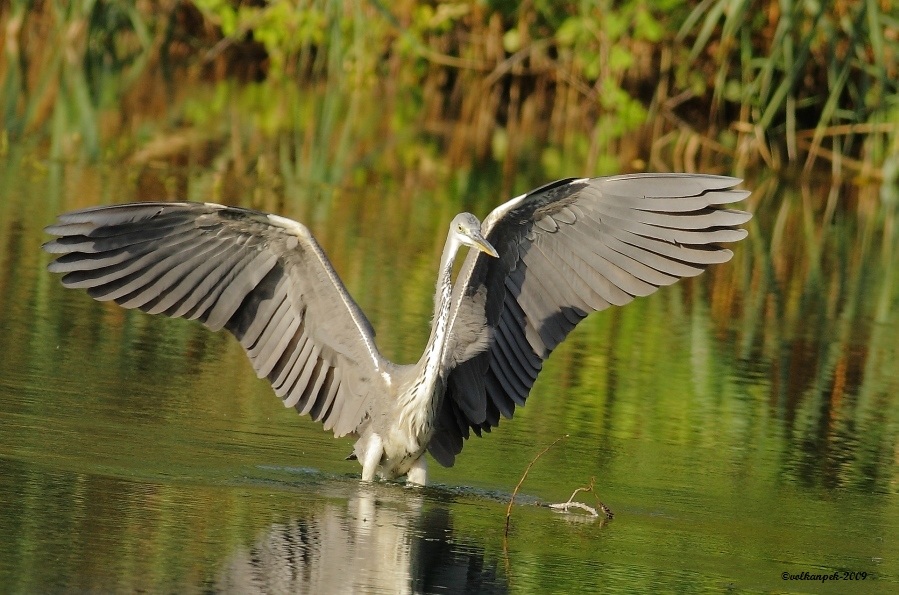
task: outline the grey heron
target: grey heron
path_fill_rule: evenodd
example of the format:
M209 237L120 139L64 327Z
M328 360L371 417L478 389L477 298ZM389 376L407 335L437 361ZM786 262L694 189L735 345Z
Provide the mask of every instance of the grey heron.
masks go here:
M612 305L620 306L731 258L732 252L718 244L744 239L750 214L722 206L745 199L750 192L734 188L741 180L722 176L683 174L637 174L598 178L571 178L553 182L499 205L481 222L469 212L457 215L450 225L438 271L432 328L423 354L416 364L397 366L379 352L371 325L304 224L276 215L210 203L138 203L96 207L63 214L46 231L58 237L42 247L59 257L49 265L67 287L86 289L91 297L151 313L198 320L214 332L226 328L241 342L259 378L267 378L284 404L320 422L337 436L355 437L354 453L362 466L362 480L405 478L409 484L426 484L426 450L443 466L452 466L466 439L489 431L524 403L548 355L584 317ZM454 282L452 272L457 254L463 246L471 247Z

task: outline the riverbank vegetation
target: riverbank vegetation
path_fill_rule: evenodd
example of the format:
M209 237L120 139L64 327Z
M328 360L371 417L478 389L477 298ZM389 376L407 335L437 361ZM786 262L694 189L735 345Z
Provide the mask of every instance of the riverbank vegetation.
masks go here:
M217 163L223 174L220 187L290 194L298 184L327 188L360 183L377 171L403 169L410 183L442 183L473 169L492 171L508 190L523 170L539 180L565 175L640 170L746 171L760 168L799 173L830 171L835 177L895 180L899 174L899 11L889 0L796 2L708 0L553 2L548 0L460 2L299 0L252 2L225 0L38 1L14 0L0 9L5 58L0 66L0 122L3 150L36 138L53 159L127 159L134 163Z

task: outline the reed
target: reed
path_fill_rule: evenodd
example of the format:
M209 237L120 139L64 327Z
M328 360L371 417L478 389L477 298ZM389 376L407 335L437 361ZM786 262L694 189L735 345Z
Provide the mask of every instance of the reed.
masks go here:
M133 84L150 57L152 48L146 15L133 2L118 3L89 0L82 2L65 2L58 0L36 3L25 0L13 0L0 14L6 59L0 70L0 102L3 106L2 125L11 143L33 134L48 136L51 157L60 158L76 154L92 159L99 158L108 139L102 138L105 120L109 117L103 110L113 108L122 91Z
M316 186L325 205L341 187L357 185L365 167L380 159L385 166L432 184L484 167L496 170L505 192L518 191L523 168L539 179L569 174L573 162L584 175L643 169L788 169L828 163L834 176L852 171L864 177L893 179L899 176L899 18L886 0L802 2L704 0L697 5L678 0L656 5L638 0L558 3L536 0L520 4L347 2L343 0L274 0L260 5L222 0L69 3L16 0L0 9L6 58L0 66L0 122L10 142L34 136L45 140L51 156L62 158L132 157L219 163L227 178L240 179L258 169L278 177L271 189L294 199L306 188ZM197 88L212 85L219 101L202 106L190 97L206 97Z
M698 63L709 75L697 81L710 108L710 118L705 123L708 138L729 137L735 158L741 165L761 161L767 166L777 168L799 163L806 174L820 161L829 161L833 174L839 176L846 170L869 177L883 175L879 168L899 146L899 14L890 2L833 0L819 3L704 0L695 7L681 27L676 39L690 48L677 76L685 80Z

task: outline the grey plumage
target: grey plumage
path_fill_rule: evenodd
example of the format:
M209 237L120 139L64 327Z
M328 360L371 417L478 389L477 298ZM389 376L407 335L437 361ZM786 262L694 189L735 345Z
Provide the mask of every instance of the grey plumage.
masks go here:
M482 222L463 212L452 221L440 266L433 329L420 362L402 367L387 361L376 348L372 327L343 285L309 230L295 221L246 209L199 203L142 203L87 209L62 215L46 231L58 237L43 248L59 256L49 267L67 287L85 288L92 297L152 313L199 320L212 330L227 329L239 339L259 376L267 378L286 405L321 422L336 435L358 437L355 452L363 466L363 478L407 476L412 483L426 483L425 448L444 466L451 466L470 434L488 431L523 405L545 359L585 315L647 295L683 277L697 275L709 265L728 261L733 253L717 244L742 240L750 214L720 207L746 198L749 192L732 189L740 180L717 176L682 174L642 174L604 178L559 180L499 206ZM451 283L452 263L462 244L471 247L455 283Z

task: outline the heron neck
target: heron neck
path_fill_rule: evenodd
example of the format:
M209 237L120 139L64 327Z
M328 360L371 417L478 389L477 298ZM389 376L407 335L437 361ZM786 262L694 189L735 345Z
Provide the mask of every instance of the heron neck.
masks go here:
M447 240L441 260L436 289L434 318L430 335L425 351L416 366L416 372L411 382L398 396L400 403L397 427L402 428L410 435L409 452L419 451L427 444L443 391L440 387L444 356L447 347L449 314L452 290L452 267L459 244L451 234Z
M431 332L425 351L419 363L429 384L436 379L436 374L441 369L449 336L448 327L449 314L452 291L452 271L455 258L460 245L451 234L447 239L440 264L435 295L434 315Z

